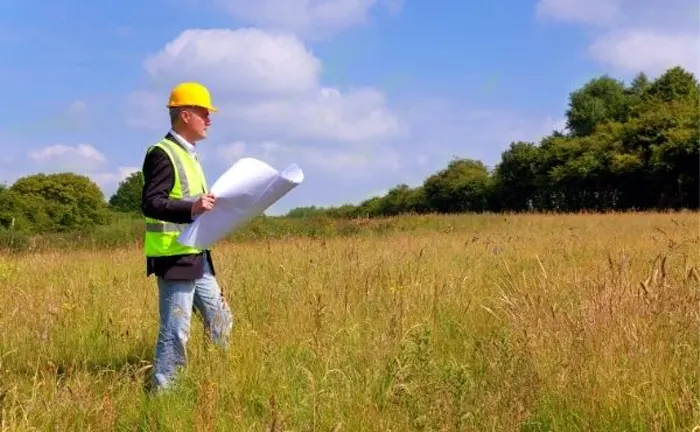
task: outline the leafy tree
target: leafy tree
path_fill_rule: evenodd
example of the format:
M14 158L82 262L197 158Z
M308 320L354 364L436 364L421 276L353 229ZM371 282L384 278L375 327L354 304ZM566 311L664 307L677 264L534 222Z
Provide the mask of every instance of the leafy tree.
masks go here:
M650 98L658 99L666 102L690 100L697 104L698 100L699 84L692 74L679 67L675 67L668 70L660 76L646 88L645 95Z
M644 207L677 208L685 206L696 207L698 202L699 142L698 126L700 122L700 110L697 105L696 88L685 83L673 83L669 78L678 78L679 74L673 73L662 76L649 88L648 99L640 109L637 117L627 125L627 132L624 143L628 151L635 153L644 163L643 169L639 170L636 182L640 191L644 191L645 197L640 196L638 201L642 201Z
M499 209L506 209L516 211L525 211L533 208L537 200L536 196L538 191L538 178L540 174L540 163L541 153L539 149L534 143L526 142L513 142L508 149L501 154L501 161L496 167L494 175L494 200Z
M4 189L0 194L0 226L6 228L28 233L50 232L57 229L50 213L50 204L40 196L25 196L15 191L8 189Z
M389 192L379 200L378 211L381 216L391 216L403 213L424 213L427 209L423 187L412 188L405 184L401 184L387 191Z
M625 121L629 114L629 98L623 83L608 76L603 76L589 81L582 88L571 93L569 99L569 107L566 112L567 126L573 136L587 136L592 134L597 126L608 121Z
M487 168L482 162L469 159L456 159L451 161L445 169L427 178L423 185L426 201L430 208L439 212L451 213L455 212L474 211L478 212L488 210L488 201L491 183L490 175Z
M554 131L538 143L514 142L503 152L492 176L481 162L464 159L452 160L446 168L428 177L421 188L412 189L400 184L384 196L364 201L357 206L342 206L343 212L327 209L329 215L391 215L414 211L418 208L428 211L448 212L471 211L516 211L537 210L560 211L628 209L700 208L700 192L700 84L692 74L679 67L673 67L652 81L643 73L637 74L629 85L608 76L596 77L570 94L569 106L566 112L569 135Z
M53 230L63 231L81 227L87 227L103 223L107 216L107 208L102 191L88 177L72 173L61 173L57 174L36 174L20 178L8 190L30 203L37 213L46 215L51 222L48 226L42 224L38 227L45 231ZM21 206L14 213L22 213Z
M642 72L637 74L630 84L628 90L628 94L633 95L641 95L647 90L650 85L650 81L648 77L645 73Z
M382 205L384 197L374 197L363 201L356 207L349 205L339 207L337 212L333 212L333 214L348 217L361 217L382 216Z
M339 218L349 218L368 215L374 215L374 213L369 213L362 202L359 206L348 204L342 205L338 207L333 207L326 210L326 214L329 216Z
M109 205L112 209L123 212L136 213L141 213L141 201L142 191L144 184L144 180L142 172L138 171L131 174L119 184L117 191L110 197Z

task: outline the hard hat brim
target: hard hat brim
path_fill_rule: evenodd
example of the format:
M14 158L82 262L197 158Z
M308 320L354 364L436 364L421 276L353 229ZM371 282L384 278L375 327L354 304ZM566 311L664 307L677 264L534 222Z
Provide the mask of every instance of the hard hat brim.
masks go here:
M217 112L218 110L219 109L213 106L209 106L190 104L169 104L168 103L167 108L186 107L197 107L206 109L211 112Z

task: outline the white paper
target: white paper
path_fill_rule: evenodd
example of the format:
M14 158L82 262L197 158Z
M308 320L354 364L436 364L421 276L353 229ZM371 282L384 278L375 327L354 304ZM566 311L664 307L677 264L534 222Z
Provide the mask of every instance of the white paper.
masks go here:
M243 158L230 167L213 185L209 191L217 198L213 209L200 215L180 235L177 241L188 246L202 248L207 248L244 224L254 217L259 215L303 181L304 175L302 171L296 164L292 164L284 170L280 172L263 162L252 158Z

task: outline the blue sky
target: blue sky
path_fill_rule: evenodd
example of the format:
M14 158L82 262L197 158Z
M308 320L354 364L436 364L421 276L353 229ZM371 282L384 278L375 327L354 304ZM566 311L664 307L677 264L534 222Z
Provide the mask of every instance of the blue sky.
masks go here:
M444 166L453 156L477 158L493 167L512 140L536 140L563 126L568 94L596 75L609 74L629 81L640 70L654 77L670 66L681 65L697 74L698 9L691 0L589 0L494 0L490 2L386 0L229 0L123 1L110 6L107 2L7 0L0 3L0 91L6 102L0 106L0 181L9 184L24 174L70 170L91 176L109 198L125 175L141 166L144 150L167 132L166 102L169 88L182 79L206 83L221 111L214 116L209 138L199 146L210 183L240 157L254 156L280 169L295 161L306 173L305 182L273 207L272 214L302 205L332 205L360 201L403 182L414 186Z

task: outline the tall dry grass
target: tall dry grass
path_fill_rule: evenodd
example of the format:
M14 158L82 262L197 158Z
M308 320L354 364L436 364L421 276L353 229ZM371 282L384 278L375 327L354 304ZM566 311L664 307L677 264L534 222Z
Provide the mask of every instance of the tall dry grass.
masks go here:
M274 240L225 244L215 250L218 277L237 317L230 348L225 354L206 344L200 320L194 319L189 363L177 392L152 400L144 394L157 328L155 282L145 278L141 250L51 252L0 258L0 398L2 430L401 431L413 430L636 431L688 431L700 423L699 240L697 212L680 214L541 216L471 216L434 218L441 230L346 238Z

